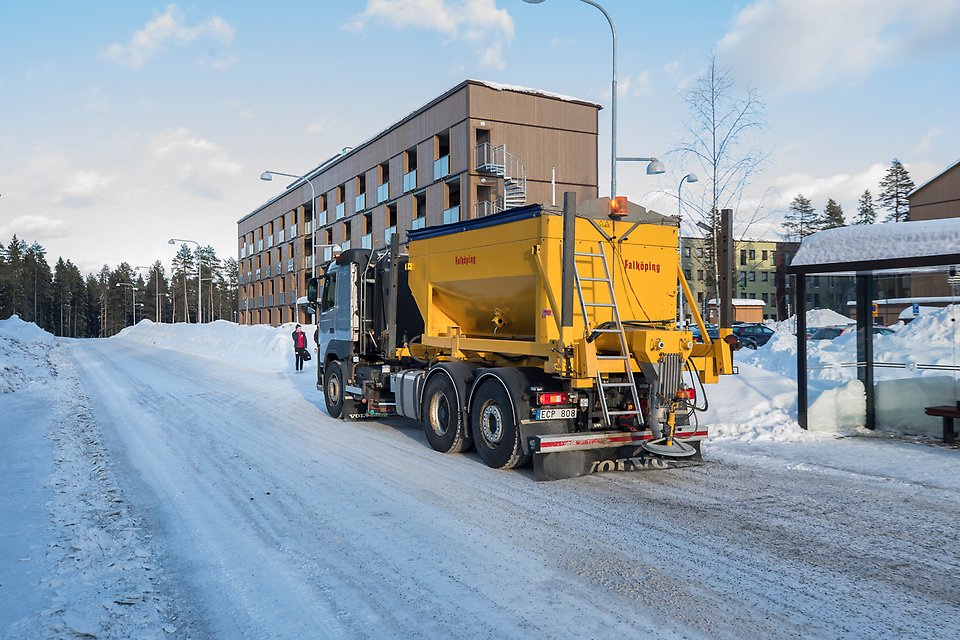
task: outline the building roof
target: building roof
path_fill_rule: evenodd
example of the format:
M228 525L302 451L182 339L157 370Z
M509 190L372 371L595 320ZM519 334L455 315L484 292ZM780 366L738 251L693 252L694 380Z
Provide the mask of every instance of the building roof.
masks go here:
M309 171L304 176L307 180L311 180L320 174L401 125L470 84L483 86L494 90L528 94L602 109L600 104L560 94L537 89L473 79L467 79L412 111L402 118L353 147L345 147L341 153L335 155ZM305 183L303 179L294 179L283 191L262 204L238 220L238 224L268 207Z
M804 238L791 264L790 271L829 271L829 269L806 269L802 267L835 267L842 271L862 269L867 270L897 267L897 261L910 263L902 266L911 266L955 263L960 252L960 217L933 220L848 226L821 231Z
M740 306L744 307L749 306L765 306L766 304L764 301L756 299L742 298L732 298L731 303L735 306ZM712 298L707 301L707 305L716 305L718 301L714 298Z
M936 175L911 191L907 195L908 199L913 196L920 191L937 180L942 176L954 168L960 165L960 160L958 160L949 166L941 172Z

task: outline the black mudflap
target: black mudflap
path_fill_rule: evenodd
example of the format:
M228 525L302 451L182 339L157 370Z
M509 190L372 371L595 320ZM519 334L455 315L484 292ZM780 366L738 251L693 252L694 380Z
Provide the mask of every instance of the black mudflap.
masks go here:
M538 453L533 456L534 477L536 481L556 480L581 476L599 472L622 471L660 470L702 465L702 459L700 453L688 458L668 458L652 455L637 446L627 446L610 449L594 449L547 453Z

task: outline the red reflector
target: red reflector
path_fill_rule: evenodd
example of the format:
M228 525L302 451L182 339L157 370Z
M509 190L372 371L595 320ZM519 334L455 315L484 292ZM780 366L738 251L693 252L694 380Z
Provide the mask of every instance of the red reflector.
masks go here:
M538 399L540 406L551 405L564 405L569 403L569 397L567 393L559 392L552 393L540 393Z
M676 392L676 399L696 400L696 393L694 388L682 387Z

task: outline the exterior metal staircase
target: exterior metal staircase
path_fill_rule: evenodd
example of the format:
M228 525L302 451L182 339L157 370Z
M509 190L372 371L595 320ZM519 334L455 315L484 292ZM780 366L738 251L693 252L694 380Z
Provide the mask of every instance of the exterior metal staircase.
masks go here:
M504 191L503 198L497 198L484 207L484 213L496 213L503 210L526 205L526 171L521 161L515 156L507 152L506 145L494 146L487 142L478 144L475 148L475 167L478 172L495 175L503 179Z

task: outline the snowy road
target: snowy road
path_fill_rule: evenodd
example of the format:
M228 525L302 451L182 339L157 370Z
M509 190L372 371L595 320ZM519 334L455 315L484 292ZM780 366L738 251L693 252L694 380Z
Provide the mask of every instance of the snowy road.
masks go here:
M247 370L218 361L115 339L71 342L69 351L112 460L114 478L162 557L163 586L177 616L175 637L249 638L630 637L687 638L960 638L960 566L957 521L960 505L955 478L945 485L926 485L779 459L710 455L702 467L653 473L613 474L538 484L527 473L490 471L474 454L446 456L431 451L417 426L409 423L344 423L327 417L312 375ZM891 465L897 464L896 445L890 443Z

